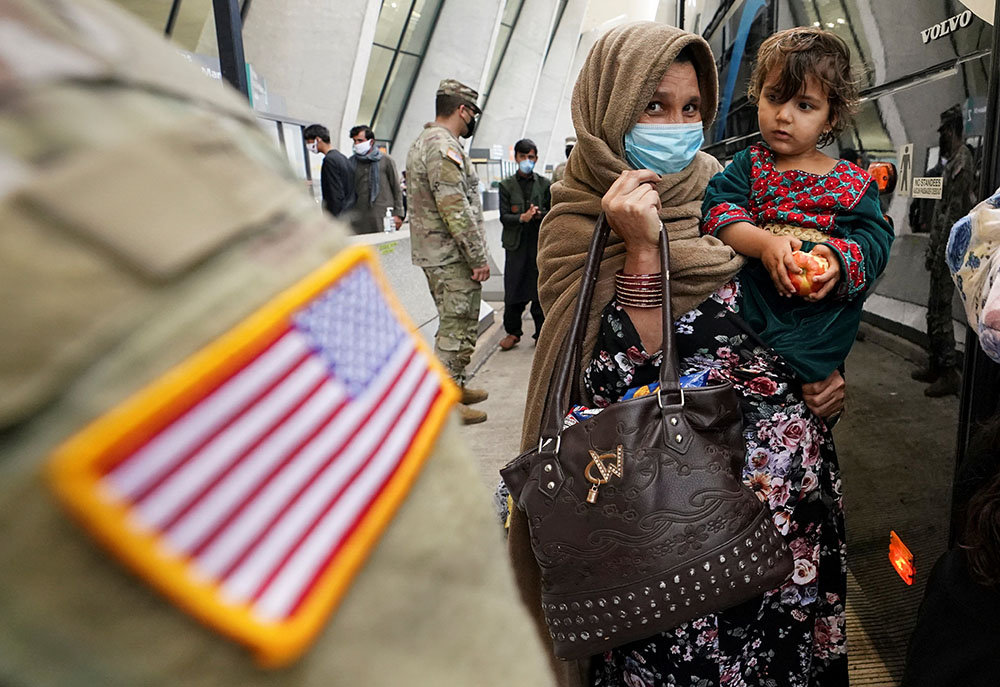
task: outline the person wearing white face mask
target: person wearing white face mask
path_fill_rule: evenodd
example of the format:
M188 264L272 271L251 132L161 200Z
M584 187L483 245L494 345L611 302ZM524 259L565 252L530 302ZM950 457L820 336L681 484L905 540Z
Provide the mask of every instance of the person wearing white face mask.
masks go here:
M312 124L304 129L303 138L310 153L323 155L324 157L320 179L324 209L334 216L338 216L352 209L356 200L354 173L347 158L332 146L329 131L326 127L319 124Z
M354 224L356 233L376 233L382 231L387 210L391 211L396 229L400 228L403 222L404 214L400 177L393 159L377 147L373 130L366 125L358 125L350 130L354 153L350 160L354 169L357 198Z
M523 334L521 320L525 307L529 305L535 328L534 337L537 341L544 318L538 298L537 285L538 272L536 262L538 233L542 220L551 206L550 180L534 171L537 160L537 146L529 139L522 139L515 144L514 152L519 171L499 182L499 204L502 233L502 244L505 250L504 291L505 306L503 320L506 337L500 341L500 350L509 350L517 344Z

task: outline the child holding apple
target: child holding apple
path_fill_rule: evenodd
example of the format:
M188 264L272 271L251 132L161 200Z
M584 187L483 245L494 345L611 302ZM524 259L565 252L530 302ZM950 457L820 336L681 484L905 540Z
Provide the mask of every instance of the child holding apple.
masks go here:
M817 149L832 143L845 128L858 103L857 88L851 74L849 49L842 39L832 33L808 26L777 32L761 45L750 81L749 96L758 106L758 122L764 141L736 154L731 164L711 180L704 196L702 232L714 235L749 259L739 276L739 312L761 339L789 363L803 382L821 381L844 362L859 327L863 301L870 286L885 268L894 234L881 212L877 187L868 173L848 161L834 159Z

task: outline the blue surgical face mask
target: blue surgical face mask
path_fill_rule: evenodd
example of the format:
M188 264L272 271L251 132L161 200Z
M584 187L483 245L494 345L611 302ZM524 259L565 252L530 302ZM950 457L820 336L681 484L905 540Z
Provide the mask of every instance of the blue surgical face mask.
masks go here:
M529 159L525 159L518 162L519 169L522 174L527 175L531 174L534 168L535 162Z
M649 169L659 174L671 174L683 170L691 163L704 141L703 127L701 122L686 124L637 124L624 136L624 143L626 159L635 169Z

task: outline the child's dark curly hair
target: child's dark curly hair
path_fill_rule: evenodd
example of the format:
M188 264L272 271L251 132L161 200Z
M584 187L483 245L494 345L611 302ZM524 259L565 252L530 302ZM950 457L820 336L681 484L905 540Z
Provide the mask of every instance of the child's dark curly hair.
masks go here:
M748 96L753 103L757 104L765 81L775 69L779 70L776 94L781 102L785 102L804 91L808 76L813 76L828 93L831 130L822 134L817 145L822 147L832 142L850 125L852 116L857 110L859 102L858 83L851 70L849 49L845 41L835 34L818 28L796 27L776 33L765 40L760 47L749 83Z

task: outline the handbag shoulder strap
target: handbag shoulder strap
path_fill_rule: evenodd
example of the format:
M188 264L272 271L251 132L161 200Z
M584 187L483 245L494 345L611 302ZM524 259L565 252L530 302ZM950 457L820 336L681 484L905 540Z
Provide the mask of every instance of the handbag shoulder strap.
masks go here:
M579 370L583 357L582 347L594 292L600 271L600 263L612 228L603 212L598 218L587 256L571 326L563 340L563 345L548 387L539 435L539 447L543 446L548 440L558 440L562 425L562 420L569 405L569 390L574 376ZM662 293L663 297L662 318L663 337L662 342L663 355L659 377L661 394L669 399L680 396L677 350L673 324L674 320L670 298L669 243L665 229L661 228L659 239L661 268L663 274Z

